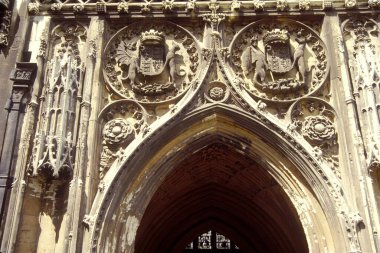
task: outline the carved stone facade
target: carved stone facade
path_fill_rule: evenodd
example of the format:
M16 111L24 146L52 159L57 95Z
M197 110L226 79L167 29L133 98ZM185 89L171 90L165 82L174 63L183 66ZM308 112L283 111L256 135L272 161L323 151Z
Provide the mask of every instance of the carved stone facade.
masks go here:
M375 1L286 1L197 1L193 0L133 1L45 1L15 2L14 10L0 1L6 8L0 28L0 45L4 58L10 51L18 62L8 76L13 85L6 105L7 112L0 164L0 178L6 187L1 191L3 210L0 252L182 252L199 248L187 245L211 230L226 242L233 241L235 249L249 252L379 252L380 246L378 241L380 200L380 71L379 4ZM12 19L23 17L23 34L12 37L10 31L17 28Z

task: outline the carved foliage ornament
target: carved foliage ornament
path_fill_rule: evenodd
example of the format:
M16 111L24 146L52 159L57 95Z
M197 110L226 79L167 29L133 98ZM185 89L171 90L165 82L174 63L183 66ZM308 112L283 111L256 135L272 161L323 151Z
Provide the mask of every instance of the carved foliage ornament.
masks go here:
M5 11L3 17L0 17L0 47L7 46L8 46L8 40L9 32L11 21L11 16L12 12L10 11Z
M331 106L323 100L316 98L306 98L298 101L290 108L292 124L288 127L292 131L296 131L304 137L314 148L313 152L315 157L319 160L324 160L330 167L335 174L340 177L338 158L338 148L337 135L335 123L335 112Z
M199 48L196 42L191 35L181 28L174 24L166 22L157 23L153 22L143 22L138 24L134 24L119 31L111 40L106 47L105 52L104 67L103 71L105 79L110 88L119 95L124 98L130 98L146 103L153 103L170 100L181 95L191 84L197 71L200 59L199 54Z
M319 145L327 143L331 144L335 144L336 140L336 134L334 120L335 122L335 115L333 109L327 103L322 100L314 98L301 100L291 107L291 118L292 122L302 135L306 139L312 144Z
M374 8L379 8L380 6L380 1L378 0L368 0L368 3L369 7Z
M318 90L326 80L328 73L328 66L326 54L326 48L316 32L302 23L295 21L282 19L277 21L268 20L264 20L253 23L244 28L236 37L233 41L230 48L231 54L231 63L236 72L246 82L246 87L251 95L259 99L274 102L288 102L312 94Z
M103 128L102 137L103 137L102 146L103 146L100 161L99 177L102 179L115 160L124 158L123 157L124 150L136 136L141 133L142 135L146 125L145 110L138 103L124 99L110 104L101 112L99 117L105 123Z

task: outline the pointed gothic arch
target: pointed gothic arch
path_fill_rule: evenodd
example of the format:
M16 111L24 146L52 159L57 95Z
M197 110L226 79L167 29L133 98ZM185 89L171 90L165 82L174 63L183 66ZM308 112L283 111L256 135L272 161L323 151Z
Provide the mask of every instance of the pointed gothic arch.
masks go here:
M104 252L111 249L116 249L123 252L134 252L136 234L143 215L154 194L165 178L185 156L182 154L188 154L216 140L220 141L240 152L244 153L256 160L260 157L260 161L270 172L275 179L284 190L297 211L300 218L310 252L322 252L327 249L331 252L344 252L349 244L347 234L345 230L345 219L337 214L337 206L345 205L344 200L333 192L328 178L323 174L323 170L305 148L292 137L284 138L279 127L271 126L266 122L243 111L237 112L225 105L214 105L196 111L180 119L173 120L167 123L165 131L158 130L147 137L144 142L130 144L133 149L126 160L111 167L105 178L105 183L96 196L92 210L88 217L90 226L91 252Z

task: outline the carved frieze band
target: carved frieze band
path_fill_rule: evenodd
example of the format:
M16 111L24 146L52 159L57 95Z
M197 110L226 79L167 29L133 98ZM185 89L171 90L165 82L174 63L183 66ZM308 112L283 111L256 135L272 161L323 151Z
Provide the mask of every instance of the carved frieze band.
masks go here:
M115 0L103 1L91 0L83 1L79 0L73 1L62 1L58 0L50 1L37 0L29 4L28 8L30 13L34 15L44 14L48 13L55 14L90 14L98 13L102 14L107 13L133 14L150 13L176 13L203 12L209 9L210 5L217 0L206 1L186 0L188 1L170 0L164 0L152 1L148 0L140 1L135 0L131 1L119 1ZM244 0L240 1L234 0L228 1L220 1L220 12L228 13L245 12L278 11L278 12L301 11L307 11L311 10L318 11L326 10L335 8L338 9L359 9L380 8L379 0L350 0L334 1L320 0L316 1L304 0L284 0L272 1L256 0L252 1Z

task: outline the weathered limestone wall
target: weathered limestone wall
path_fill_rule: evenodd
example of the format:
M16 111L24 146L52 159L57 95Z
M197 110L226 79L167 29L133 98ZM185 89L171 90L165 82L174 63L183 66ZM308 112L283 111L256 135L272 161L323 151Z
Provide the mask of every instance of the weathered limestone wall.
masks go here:
M28 106L17 136L21 143L14 154L4 148L1 163L12 156L16 158L11 167L16 179L12 187L3 232L1 252L135 252L135 239L146 209L163 180L190 154L213 143L221 143L261 164L281 186L299 215L310 252L378 252L379 209L380 75L379 3L375 1L255 1L223 1L181 2L166 0L161 2L98 2L48 3L37 1L28 4L28 28L20 31L11 46L0 71L2 83L11 83L8 77L16 62L28 61L21 58L25 39L25 51L31 51L30 62L38 66L27 86L16 74L13 83L27 95ZM0 139L7 149L17 142ZM21 17L26 5L21 2L17 9ZM16 70L29 65L17 64Z

